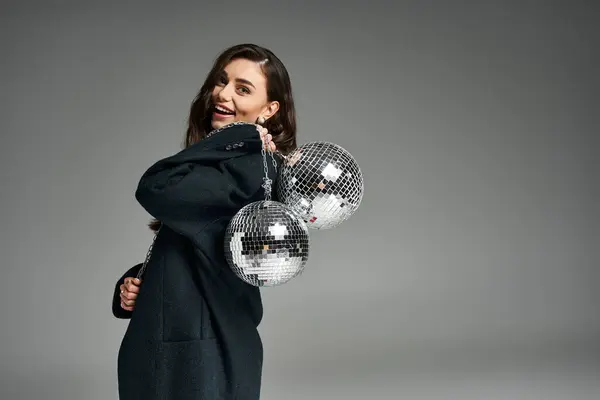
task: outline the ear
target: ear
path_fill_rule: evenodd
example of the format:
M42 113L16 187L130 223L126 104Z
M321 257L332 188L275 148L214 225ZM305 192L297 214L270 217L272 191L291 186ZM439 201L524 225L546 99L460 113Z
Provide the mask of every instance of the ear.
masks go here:
M266 120L272 117L279 109L279 102L275 101L272 101L266 106L264 111L263 111L262 115Z

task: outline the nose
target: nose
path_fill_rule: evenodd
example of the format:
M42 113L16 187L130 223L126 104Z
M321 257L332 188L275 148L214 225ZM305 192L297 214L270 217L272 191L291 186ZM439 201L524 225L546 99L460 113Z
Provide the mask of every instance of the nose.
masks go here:
M231 84L229 84L225 86L221 88L222 89L217 92L217 99L222 102L226 102L230 101L232 97L233 89Z

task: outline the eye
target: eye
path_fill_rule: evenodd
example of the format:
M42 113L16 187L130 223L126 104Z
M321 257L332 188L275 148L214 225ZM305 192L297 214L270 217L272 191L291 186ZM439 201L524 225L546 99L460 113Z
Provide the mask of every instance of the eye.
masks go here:
M249 94L251 93L250 89L249 89L246 87L242 86L238 88L239 92L243 94Z

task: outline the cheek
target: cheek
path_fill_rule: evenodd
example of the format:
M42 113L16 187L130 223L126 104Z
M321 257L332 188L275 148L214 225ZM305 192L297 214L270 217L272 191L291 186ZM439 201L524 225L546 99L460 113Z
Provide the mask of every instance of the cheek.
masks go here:
M260 106L256 101L252 101L248 99L241 99L236 102L236 109L239 115L250 118L256 118L260 112L261 108Z

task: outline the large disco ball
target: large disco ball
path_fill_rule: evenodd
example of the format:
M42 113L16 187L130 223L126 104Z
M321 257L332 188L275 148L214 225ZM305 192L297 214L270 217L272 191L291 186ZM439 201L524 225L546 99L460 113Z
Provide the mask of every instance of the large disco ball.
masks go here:
M285 205L274 201L265 200L252 203L245 206L232 218L226 230L225 239L225 253L226 259L235 274L245 282L254 286L274 286L283 284L302 273L309 256L309 234L306 224Z
M327 142L310 142L297 148L287 156L280 170L280 174L277 181L277 189L278 199L288 206L304 220L309 228L318 229L329 229L337 226L351 217L358 208L362 200L364 189L363 176L358 164L350 153L338 145Z

